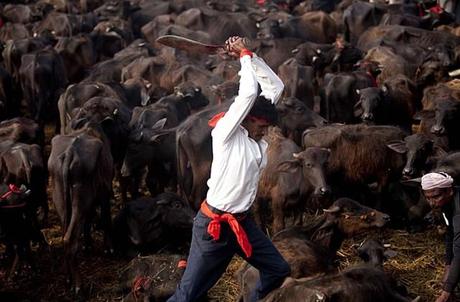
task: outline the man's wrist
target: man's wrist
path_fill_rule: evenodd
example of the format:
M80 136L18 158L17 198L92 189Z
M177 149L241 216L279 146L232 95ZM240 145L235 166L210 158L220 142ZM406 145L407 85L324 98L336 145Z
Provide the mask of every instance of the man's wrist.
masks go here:
M240 52L240 58L244 57L244 56L248 55L252 58L253 57L253 53L249 50L245 48L243 48Z

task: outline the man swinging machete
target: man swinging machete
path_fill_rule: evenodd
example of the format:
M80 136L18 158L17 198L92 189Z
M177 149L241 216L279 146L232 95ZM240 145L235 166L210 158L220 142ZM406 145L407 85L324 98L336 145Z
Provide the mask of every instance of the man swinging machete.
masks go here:
M290 274L290 267L269 239L255 223L250 213L250 208L255 199L260 175L267 162L267 142L262 139L268 127L277 123L276 104L281 96L284 86L280 79L261 58L247 49L246 39L236 36L227 39L224 46L225 53L235 59L239 58L241 64L239 92L227 112L218 114L208 122L211 128L213 157L210 177L207 183L209 188L207 196L194 220L192 239L186 270L178 287L168 302L190 302L200 300L218 280L225 271L235 253L236 253L260 271L260 279L256 290L252 296L252 301L257 301L282 284L284 278ZM261 88L261 92L258 96L258 84Z

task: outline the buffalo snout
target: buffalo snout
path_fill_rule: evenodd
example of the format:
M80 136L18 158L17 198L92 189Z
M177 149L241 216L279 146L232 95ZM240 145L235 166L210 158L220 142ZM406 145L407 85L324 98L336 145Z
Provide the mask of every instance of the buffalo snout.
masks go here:
M365 121L373 121L374 119L374 115L371 113L364 113L362 116L362 120Z
M315 191L315 195L323 197L329 196L331 194L331 190L329 186L323 186L325 187L321 187Z
M411 167L407 167L405 168L404 168L402 172L403 176L410 177L412 177L414 174L414 169Z
M176 214L177 221L176 219L177 227L187 229L192 228L193 224L193 220L195 216L195 214L192 210L191 208L187 209L184 209L180 211L179 210Z
M445 128L443 126L435 125L431 127L431 133L435 134L436 135L443 135L445 132Z
M391 219L389 215L380 212L376 212L375 219L375 221L374 222L377 227L382 227L388 223Z
M195 216L195 212L192 209L189 204L182 200L174 200L176 201L171 201L166 211L167 211L163 217L163 223L173 228L187 229L191 229L193 225L193 221Z

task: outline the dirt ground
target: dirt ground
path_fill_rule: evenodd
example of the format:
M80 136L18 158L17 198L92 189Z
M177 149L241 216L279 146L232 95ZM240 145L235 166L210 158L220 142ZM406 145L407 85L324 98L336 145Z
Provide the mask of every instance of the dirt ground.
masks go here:
M442 273L444 251L442 237L435 228L420 233L412 234L399 230L386 230L371 235L391 245L391 249L398 253L395 257L386 262L384 269L403 283L408 289L412 297L420 296L422 301L434 301L436 295L440 289L440 280ZM23 275L16 276L9 281L6 277L6 264L2 263L0 267L0 290L16 293L29 301L72 301L76 300L68 292L62 267L63 252L60 226L52 208L50 226L42 231L50 245L50 250L40 250L34 249L34 258L36 262L36 273L27 272ZM125 259L104 255L101 248L102 241L100 232L96 230L94 250L80 254L80 266L84 280L86 301L123 301L123 296L118 289L119 279L119 274L128 263ZM239 290L237 282L233 275L243 261L235 256L226 273L210 292L211 301L222 301L227 302L236 301ZM355 249L367 234L351 240L347 240L339 252L341 269L353 264L359 262Z

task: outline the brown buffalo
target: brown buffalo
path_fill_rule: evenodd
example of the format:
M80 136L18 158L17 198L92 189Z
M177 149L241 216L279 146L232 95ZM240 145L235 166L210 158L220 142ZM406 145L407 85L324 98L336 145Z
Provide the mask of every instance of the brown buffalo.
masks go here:
M291 269L291 277L296 278L308 277L323 273L331 272L335 270L335 263L336 253L345 239L362 233L374 228L382 228L389 220L389 216L376 210L361 205L355 201L347 198L341 198L334 202L329 208L324 210L324 214L317 217L307 225L288 228L279 232L273 236L273 243L290 265ZM240 285L243 290L239 301L247 301L255 287L258 277L258 273L255 268L248 265L239 270L240 277Z
M32 228L28 210L27 209L28 196L31 192L24 186L18 187L12 184L2 183L0 185L0 230L2 241L6 246L5 255L14 257L6 277L12 278L13 274L24 273L30 273L26 270L33 265L31 252L30 241L33 237L31 233ZM18 269L18 263L21 263L22 268Z
M353 110L354 106L358 100L360 96L355 92L359 89L376 86L376 82L374 76L368 72L358 71L346 73L325 74L323 86L320 92L321 99L320 104L320 114L327 120L331 122L352 123L356 121Z
M26 207L27 217L32 225L31 235L33 240L43 245L45 241L41 232L40 228L47 224L48 214L48 197L46 189L48 177L47 170L44 161L42 149L38 145L34 144L15 143L7 149L2 151L0 155L0 176L2 181L9 184L13 183L17 185L26 185L31 191L29 200ZM40 220L38 213L39 209L41 211Z
M289 97L281 100L281 102L277 105L277 109L279 116L279 126L281 129L284 136L292 140L300 146L302 138L302 133L307 129L313 127L320 127L325 125L329 122L311 109L304 103L294 97Z
M257 36L259 39L288 38L298 38L304 41L309 41L317 43L330 43L335 40L337 33L337 27L335 21L327 14L320 11L314 12L307 12L300 16L294 17L280 18L277 13L258 23L258 31Z
M314 94L316 96L317 86L313 67L299 64L295 58L289 59L279 66L278 70L278 74L283 83L286 83L283 92L283 97L294 97L300 100L307 105L310 109L314 109Z
M308 148L303 152L293 141L282 136L279 129L272 129L266 137L269 146L267 150L267 165L261 175L255 207L256 217L261 224L263 212L261 210L262 204L271 201L271 210L273 217L273 231L277 232L284 229L286 213L290 211L294 214L294 221L296 225L301 225L303 213L311 196L327 197L330 191L326 181L325 172L325 166L327 163L330 151L326 149L316 148Z
M82 282L78 268L77 253L80 246L80 235L84 229L86 244L90 244L90 226L96 205L101 205L101 217L105 231L104 240L106 250L111 248L110 230L111 232L110 199L112 195L112 181L114 173L113 162L108 141L101 129L88 126L83 129L68 135L58 135L53 138L51 144L51 152L48 162L48 167L53 187L53 201L62 223L63 237L65 255L64 260L67 276L77 294L81 290Z
M447 155L446 151L434 141L433 137L422 133L416 133L404 138L404 140L390 142L388 145L389 148L401 154L406 154L406 163L402 171L402 175L407 178L416 177L429 171L433 166L438 158L441 158Z
M5 120L0 123L0 137L2 141L9 140L16 142L20 142L28 144L37 144L43 147L44 143L44 135L43 131L36 122L30 119L22 117L18 117L9 120Z
M62 57L70 83L74 83L80 81L85 76L86 70L96 63L96 50L89 35L80 34L72 37L63 37L59 38L57 43L54 47L59 55Z
M229 36L238 35L254 39L257 31L256 24L247 14L240 12L222 12L214 10L208 7L201 7L199 8L192 8L185 11L178 15L175 20L175 24L180 25L192 30L199 31L206 31L210 36L210 41L216 44L223 43Z
M129 294L123 298L123 301L129 302L148 301L165 301L173 294L177 287L185 269L186 265L186 257L179 255L151 255L133 259L122 272L120 279L120 286L124 292L129 292Z
M289 301L324 302L340 301L341 302L364 302L368 301L385 302L409 302L413 300L400 294L389 278L382 270L369 266L354 266L339 273L324 276L312 279L289 280L285 282L284 287L274 291L261 301L266 302L285 302Z
M333 125L315 129L310 129L304 132L303 143L304 147L311 147L313 146L331 149L331 154L327 171L328 179L331 183L340 186L345 186L344 190L349 194L353 194L353 186L366 184L370 184L376 181L376 187L375 191L381 193L385 191L389 183L392 179L398 179L404 166L404 159L401 154L398 154L390 150L386 145L392 141L402 140L407 134L399 128L391 126L342 125Z
M173 193L161 193L153 198L151 197L142 197L127 203L125 207L119 212L114 221L114 247L123 254L131 257L140 254L148 254L160 250L176 250L189 244L191 237L191 231L195 214L188 203L177 195Z
M56 107L59 96L67 84L67 76L62 58L53 48L47 47L45 49L23 55L21 59L21 65L19 71L21 85L24 95L24 99L28 112L29 116L42 125L45 121L57 117L57 112Z

